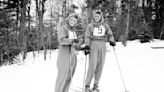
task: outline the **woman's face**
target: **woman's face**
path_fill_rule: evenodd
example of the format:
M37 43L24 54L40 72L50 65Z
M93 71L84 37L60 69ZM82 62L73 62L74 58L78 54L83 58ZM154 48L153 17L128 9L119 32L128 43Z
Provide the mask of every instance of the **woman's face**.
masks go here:
M97 13L93 15L95 22L100 22L101 18L101 15Z
M69 25L72 27L74 27L77 22L77 19L73 17L72 16L69 20Z

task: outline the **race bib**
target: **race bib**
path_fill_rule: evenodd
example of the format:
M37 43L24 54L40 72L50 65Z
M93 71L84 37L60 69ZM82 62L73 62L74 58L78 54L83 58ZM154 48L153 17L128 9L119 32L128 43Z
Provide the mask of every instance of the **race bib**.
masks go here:
M100 27L95 27L93 31L93 36L105 36L105 30L104 26L98 26Z
M75 32L73 30L73 32L69 30L69 35L68 39L77 39L77 36Z

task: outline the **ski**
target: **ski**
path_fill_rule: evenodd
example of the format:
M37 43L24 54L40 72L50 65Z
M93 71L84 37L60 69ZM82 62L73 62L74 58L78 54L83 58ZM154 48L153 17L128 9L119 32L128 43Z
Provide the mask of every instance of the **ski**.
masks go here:
M70 89L74 91L72 92L86 92L84 88L78 87L74 88L72 88ZM99 91L89 90L91 91L86 91L89 92L101 92Z
M84 89L79 87L77 87L69 89L74 91L72 92L85 92L85 90Z
M164 46L160 46L158 47L150 47L153 49L164 49Z

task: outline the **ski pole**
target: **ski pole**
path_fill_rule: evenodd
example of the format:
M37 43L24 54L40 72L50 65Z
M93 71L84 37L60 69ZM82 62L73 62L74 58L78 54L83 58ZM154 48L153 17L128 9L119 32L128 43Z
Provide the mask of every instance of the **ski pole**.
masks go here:
M127 90L124 79L122 74L121 67L120 67L117 55L116 51L114 47L113 45L113 48L116 59L117 65L119 70L122 81L122 84L123 82L125 92L130 92L128 91Z
M85 55L85 67L84 71L83 84L83 92L85 92L85 80L86 74L87 62L87 55Z
M72 49L71 45L69 49L70 53L70 58L69 65L71 77L71 82L70 80L71 84L70 82L70 88L73 87L72 84L73 75L72 74L73 70L72 72L72 52L71 49ZM72 92L74 90L70 91Z
M75 87L78 89L82 90L82 92L85 92L85 81L86 75L87 71L86 73L87 67L87 58L88 60L87 55L85 55L85 61L84 66L84 70L83 83L82 88L80 87Z

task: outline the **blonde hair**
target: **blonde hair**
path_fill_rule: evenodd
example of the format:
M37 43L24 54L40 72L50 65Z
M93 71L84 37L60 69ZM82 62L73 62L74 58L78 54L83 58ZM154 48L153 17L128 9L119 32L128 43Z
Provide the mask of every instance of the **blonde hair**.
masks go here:
M79 20L79 16L75 13L73 13L69 15L66 19L66 23L68 23L68 20L72 17L77 19L77 22ZM77 23L76 24L77 26Z
M76 18L78 21L79 17L76 13L73 13L69 15L66 20L68 20L72 17Z
M69 13L69 16L61 21L59 24L60 26L63 25L67 24L68 20L72 17L77 18L75 19L79 20L79 16L75 13L71 13L70 15Z

